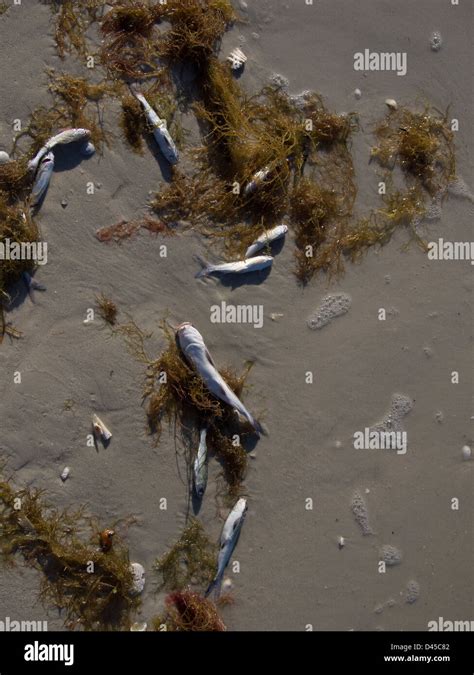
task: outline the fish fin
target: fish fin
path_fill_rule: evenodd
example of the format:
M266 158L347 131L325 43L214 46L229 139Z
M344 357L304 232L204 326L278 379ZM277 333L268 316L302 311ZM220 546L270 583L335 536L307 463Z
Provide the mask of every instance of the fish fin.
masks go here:
M214 367L217 371L217 367L210 353L206 346L205 351L206 355L209 361Z

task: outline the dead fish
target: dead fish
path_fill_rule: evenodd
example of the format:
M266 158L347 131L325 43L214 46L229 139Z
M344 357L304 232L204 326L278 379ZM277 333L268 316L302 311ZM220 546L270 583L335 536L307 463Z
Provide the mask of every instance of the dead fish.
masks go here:
M207 484L208 475L207 454L206 435L207 437L207 428L203 428L200 433L200 441L197 454L194 463L194 488L197 496L201 499L204 495Z
M237 274L253 272L262 270L272 265L274 257L266 255L264 256L257 256L244 260L233 262L214 264L210 264L205 260L196 255L196 259L202 264L203 269L195 275L197 279L208 276L211 274L225 274L232 273Z
M31 206L34 210L41 204L49 185L54 167L54 155L52 151L49 151L41 160L36 176L31 195Z
M268 179L271 174L271 167L266 167L258 171L254 174L250 182L245 186L244 191L244 195L248 196L254 193L257 189L264 181Z
M221 581L225 570L229 562L238 540L239 536L247 511L247 504L245 498L239 498L226 520L224 524L220 539L220 548L218 556L218 565L216 574L209 586L205 594L206 598L215 588L219 594Z
M205 344L202 336L194 326L190 322L185 322L178 327L176 334L179 345L185 357L194 367L202 379L206 387L212 394L232 407L243 417L249 422L258 434L264 433L260 424L250 413L236 395L230 388L219 373L215 364Z
M22 278L25 284L30 299L34 302L34 296L33 291L46 291L46 287L42 284L34 280L28 272L24 271L22 274Z
M144 96L131 87L131 92L141 104L143 108L148 121L153 128L153 134L156 141L159 146L161 151L169 163L173 165L177 163L179 159L179 153L171 136L167 128L166 120L160 118L153 108L149 104Z
M28 163L28 168L33 171L36 171L43 157L57 145L72 143L81 140L89 140L91 133L89 130L81 128L71 128L60 132L48 140L37 153L35 157Z
M265 231L263 234L258 237L254 243L250 245L245 254L245 258L248 258L258 251L263 248L267 245L281 237L285 236L288 231L288 227L285 225L279 225L269 230Z

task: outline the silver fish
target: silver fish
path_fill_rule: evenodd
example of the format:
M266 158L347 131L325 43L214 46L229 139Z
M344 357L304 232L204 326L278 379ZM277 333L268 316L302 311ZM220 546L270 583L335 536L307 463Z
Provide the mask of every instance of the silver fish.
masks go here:
M54 155L52 151L49 151L41 160L31 194L31 205L33 209L37 208L40 204L48 188L54 167Z
M244 195L248 196L256 191L259 186L266 180L268 179L271 173L271 167L265 167L265 168L256 172L253 176L251 180L244 188Z
M179 152L167 128L166 120L160 118L153 108L149 104L144 96L140 93L131 88L133 94L141 104L143 108L148 121L153 128L153 134L156 141L159 146L161 151L169 163L173 165L179 161Z
M245 258L252 256L258 251L277 239L284 236L288 231L288 227L285 225L279 225L265 232L257 238L255 242L250 245L245 254Z
M274 257L266 255L264 256L256 256L250 259L233 262L214 264L210 264L206 261L198 257L198 259L203 267L201 271L196 274L196 278L201 278L214 273L223 274L231 273L238 274L252 272L262 270L272 265Z
M57 134L49 139L32 160L28 164L28 168L33 171L37 169L39 164L44 156L57 145L63 144L67 144L81 140L89 140L91 133L89 130L81 128L73 128L71 129L67 129Z
M236 395L230 388L219 373L213 360L205 344L202 336L194 326L187 321L178 327L176 334L179 345L184 355L194 367L202 379L206 387L212 394L232 407L243 417L249 422L258 434L264 433L260 424L250 413Z
M197 496L201 499L204 495L206 489L208 476L207 453L206 437L207 435L207 428L203 428L200 433L200 441L197 454L194 463L194 488Z
M220 586L225 569L229 562L237 542L245 517L247 510L246 498L239 498L226 520L220 538L220 548L218 556L218 566L216 574L209 586L205 594L206 598L216 587L218 594L220 590Z

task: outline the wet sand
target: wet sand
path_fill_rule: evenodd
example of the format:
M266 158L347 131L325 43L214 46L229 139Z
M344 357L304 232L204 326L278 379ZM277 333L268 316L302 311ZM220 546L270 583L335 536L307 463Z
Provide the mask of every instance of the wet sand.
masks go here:
M105 523L132 514L139 520L126 531L132 559L144 564L148 577L139 620L148 620L162 608L164 595L156 592L152 564L178 536L185 522L187 503L184 460L176 451L173 437L165 433L157 449L146 434L141 398L142 369L99 321L82 324L97 293L106 293L145 330L153 331L156 355L162 344L158 323L168 311L170 322L192 321L204 336L217 363L241 367L245 360L254 360L246 402L251 411L262 412L269 434L257 443L246 480L249 509L234 559L240 561L240 574L230 574L236 602L222 613L230 630L374 630L426 630L430 619L471 619L472 555L472 462L462 461L461 446L471 445L472 341L470 262L431 261L415 246L402 250L409 236L401 230L383 250L372 251L331 285L321 276L302 291L293 277L293 241L290 235L264 283L230 287L214 281L195 280L194 253L205 254L205 244L197 234L183 233L167 240L168 258L158 257L161 240L142 234L120 246L100 244L94 236L96 229L144 211L150 190L157 190L162 180L159 165L147 149L142 157L131 154L119 136L115 107L106 110L105 122L118 136L109 150L65 171L56 171L38 220L48 247L48 263L35 274L48 291L19 301L9 317L25 338L0 348L0 449L17 484L43 488L58 507L83 504ZM222 55L240 43L249 58L240 83L253 92L276 72L288 78L291 93L313 88L323 94L330 110L360 113L361 129L353 138L359 214L378 205L376 169L368 161L374 123L384 115L386 97L410 106L427 101L461 120L456 137L458 173L472 189L472 97L468 83L471 7L437 0L362 0L315 0L313 7L296 0L248 0L248 24L237 26L225 37ZM49 103L44 67L75 69L73 58L63 63L56 57L48 7L33 2L12 8L0 20L3 95L0 101L0 145L9 150L14 118L25 119L36 106ZM409 397L415 404L402 423L409 440L405 456L385 450L355 450L352 434L383 420L395 392ZM0 575L0 618L43 620L47 614L37 599L40 574L21 565ZM430 224L427 239L470 240L473 209L471 201L452 197L445 201L440 219ZM364 49L408 52L408 73L402 78L391 72L360 73L353 70L353 54ZM210 306L221 302L264 305L264 326L210 323ZM310 330L305 322L328 293L348 293L352 300L350 310L319 330ZM226 512L216 510L218 466L211 462L207 494L199 518L217 541ZM92 413L97 412L115 433L109 448L97 451L85 445ZM374 534L364 536L350 509L355 491L363 495ZM401 563L379 574L380 547L391 544L402 551ZM406 586L412 579L420 585L419 599L406 603ZM443 34L442 50L432 53L428 40L435 29ZM63 628L56 610L47 612L50 630ZM64 485L59 476L66 464L72 471ZM88 180L96 185L95 195L85 193ZM459 384L451 384L451 371L460 371ZM22 372L22 384L13 384L13 372ZM158 508L162 496L169 500L166 512ZM459 511L451 510L452 497L459 498ZM385 322L378 319L379 308L388 310ZM313 384L304 382L307 371L313 372ZM64 411L65 400L74 400L72 410ZM361 100L354 99L354 88L361 88Z

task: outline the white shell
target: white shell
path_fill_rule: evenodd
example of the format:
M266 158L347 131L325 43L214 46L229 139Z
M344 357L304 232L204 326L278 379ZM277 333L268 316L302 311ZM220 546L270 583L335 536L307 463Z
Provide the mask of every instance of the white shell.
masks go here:
M354 91L354 96L358 101L361 98L362 94L361 90L357 88Z
M130 630L130 631L135 632L143 632L147 630L147 623L145 622L139 623L141 622L136 622L131 625Z
M345 541L344 537L340 536L339 538L338 536L338 545L339 549L342 549L345 545Z
M224 591L228 592L232 589L233 585L232 581L230 578L226 578L223 582L222 587Z
M94 430L95 434L101 437L103 441L109 441L112 436L112 434L102 421L98 416L94 414L92 420Z
M247 57L244 53L240 48L235 48L230 54L227 58L231 65L232 70L239 70L244 65L247 60Z
M0 151L0 165L3 164L8 163L10 160L10 158L7 152L4 151Z
M70 469L67 465L63 470L60 476L63 482L66 481L70 473Z
M145 583L145 570L143 566L139 563L131 563L130 568L132 572L133 576L133 587L132 591L133 595L137 595L142 593L144 589Z
M462 451L463 459L466 460L466 461L471 459L471 449L469 446L465 445L464 447L463 445Z
M393 99L387 99L386 98L385 103L391 110L397 110L398 106L397 102Z

